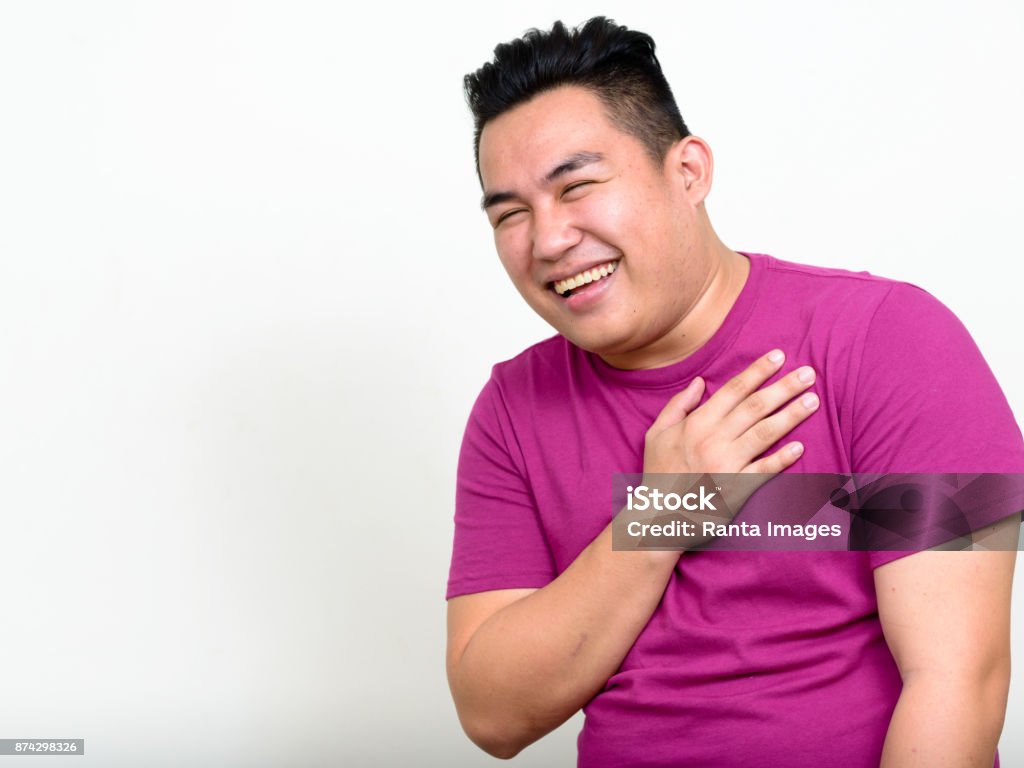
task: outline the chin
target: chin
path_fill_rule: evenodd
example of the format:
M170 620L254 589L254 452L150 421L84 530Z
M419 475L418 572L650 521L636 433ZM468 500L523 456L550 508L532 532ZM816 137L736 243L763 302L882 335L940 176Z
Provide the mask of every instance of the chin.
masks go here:
M591 353L599 355L607 355L620 354L630 349L626 341L628 337L622 333L598 332L582 333L577 331L557 329L559 333L576 346Z

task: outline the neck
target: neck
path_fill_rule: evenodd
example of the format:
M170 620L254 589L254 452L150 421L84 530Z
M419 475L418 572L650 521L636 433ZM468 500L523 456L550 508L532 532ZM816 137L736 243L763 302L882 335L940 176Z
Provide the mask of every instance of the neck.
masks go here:
M740 294L749 274L750 264L747 258L727 248L721 242L717 242L701 261L700 281L691 304L680 322L655 342L641 349L621 355L601 355L605 361L616 368L632 370L664 367L684 360L705 345L720 328Z

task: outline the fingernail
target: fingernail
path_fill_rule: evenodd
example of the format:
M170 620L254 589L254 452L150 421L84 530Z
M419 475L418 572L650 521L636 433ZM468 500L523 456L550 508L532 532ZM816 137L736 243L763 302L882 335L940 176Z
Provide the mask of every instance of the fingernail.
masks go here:
M776 363L781 362L784 358L784 353L780 350L776 349L768 354L768 358L771 362Z
M803 453L804 447L801 443L795 443L789 446L789 450L791 454L797 456Z
M819 402L817 395L810 393L804 396L801 401L805 408L810 409L816 408Z
M815 373L811 367L805 366L799 370L798 377L801 382L808 383L814 381Z

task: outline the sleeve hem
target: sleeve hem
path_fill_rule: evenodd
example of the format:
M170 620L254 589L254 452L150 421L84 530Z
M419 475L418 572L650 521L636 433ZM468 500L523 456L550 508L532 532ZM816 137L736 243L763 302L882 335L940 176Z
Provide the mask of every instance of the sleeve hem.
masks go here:
M447 600L460 596L498 590L531 588L538 589L548 585L554 578L549 574L536 573L527 575L509 576L492 576L474 579L461 579L451 582L448 586L445 598Z
M869 562L872 570L907 556L915 554L923 550L895 550L891 551L877 551L869 553Z

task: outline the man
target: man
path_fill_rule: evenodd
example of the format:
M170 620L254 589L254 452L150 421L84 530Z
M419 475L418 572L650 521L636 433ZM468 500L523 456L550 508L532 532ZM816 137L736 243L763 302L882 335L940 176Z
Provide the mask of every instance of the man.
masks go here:
M581 766L992 766L1008 694L1010 589L1015 552L689 552L613 551L607 493L614 472L1022 472L1024 445L1005 399L965 329L940 303L916 287L860 273L801 266L763 255L735 253L718 240L703 206L713 178L711 150L686 129L647 36L596 17L572 32L560 24L495 48L495 58L465 80L475 119L478 171L499 257L523 299L560 334L497 366L472 411L460 455L454 552L449 587L448 677L460 719L470 738L494 756L511 757L583 708L587 718L578 742Z

